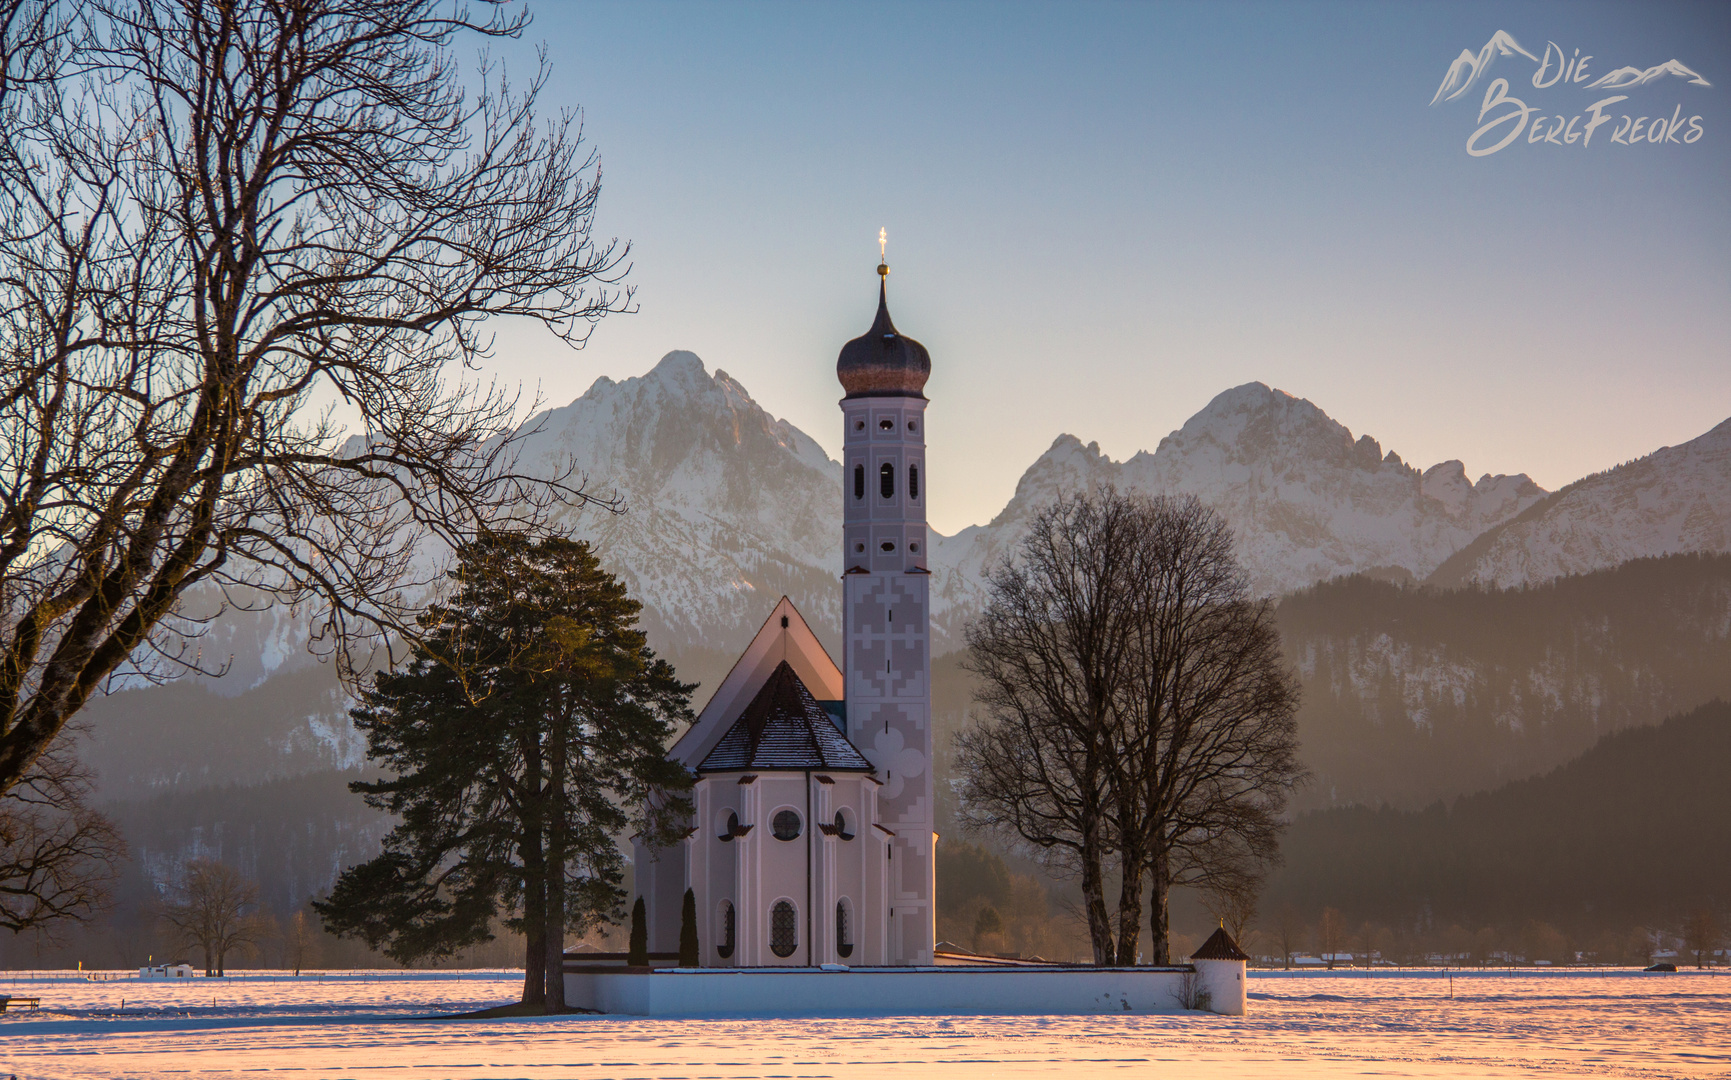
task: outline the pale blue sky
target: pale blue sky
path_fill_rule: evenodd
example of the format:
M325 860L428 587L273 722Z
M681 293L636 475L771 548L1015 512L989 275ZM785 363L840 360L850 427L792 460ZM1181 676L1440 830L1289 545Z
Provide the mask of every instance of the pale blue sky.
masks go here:
M1526 471L1548 488L1703 432L1731 414L1731 4L742 4L541 2L528 41L500 52L516 67L544 40L554 65L545 105L581 107L605 171L600 227L633 242L640 314L606 320L581 354L517 331L504 333L493 370L564 404L600 376L636 376L673 348L691 349L832 450L839 444L834 355L873 315L877 228L888 227L892 309L899 327L929 346L934 525L945 533L987 519L1007 501L1021 472L1062 431L1096 441L1116 459L1153 446L1223 388L1256 379L1305 398L1419 466L1460 457L1471 473ZM1714 84L1707 89L1670 77L1635 90L1609 113L1701 115L1704 134L1696 144L1611 144L1607 125L1588 147L1517 143L1483 159L1464 152L1490 77L1547 114L1578 114L1609 91L1531 87L1532 62L1502 58L1461 100L1428 106L1451 60L1501 29L1537 55L1551 42L1594 55L1590 76L1677 59Z

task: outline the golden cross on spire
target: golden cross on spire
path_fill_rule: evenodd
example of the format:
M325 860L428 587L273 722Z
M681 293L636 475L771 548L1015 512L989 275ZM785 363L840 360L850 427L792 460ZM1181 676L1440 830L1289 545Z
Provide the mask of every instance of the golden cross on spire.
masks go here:
M879 236L880 252L880 261L885 261L885 255L887 240L887 232L885 228L880 228Z

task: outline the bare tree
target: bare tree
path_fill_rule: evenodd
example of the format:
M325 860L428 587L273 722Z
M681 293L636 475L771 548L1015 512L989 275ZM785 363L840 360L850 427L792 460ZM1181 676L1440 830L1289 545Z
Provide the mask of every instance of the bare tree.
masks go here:
M406 589L430 581L437 568L417 554L460 543L488 525L539 526L554 503L588 499L567 466L517 461L516 398L463 374L490 350L486 320L506 315L536 320L576 346L599 317L625 308L623 246L590 236L601 174L572 115L541 123L534 109L547 64L519 90L486 65L468 90L448 51L456 36L516 37L527 24L521 6L452 0L95 0L80 6L0 0L0 251L0 792L17 785L71 717L117 673L159 674L198 664L197 627L230 603L301 602L311 614L314 636L348 674L383 636L415 636ZM356 419L353 434L338 423L337 406Z
M1045 855L1051 865L1078 875L1096 964L1132 963L1138 919L1131 919L1127 944L1117 938L1104 894L1111 852L1107 758L1111 757L1113 710L1129 666L1131 606L1125 602L1136 513L1128 500L1077 496L1063 499L1035 515L1013 561L1007 560L991 571L989 598L982 614L967 628L968 668L981 678L976 694L985 716L955 740L963 822L973 829L1006 833Z
M1132 668L1121 684L1121 703L1114 716L1115 751L1108 757L1114 821L1124 865L1147 869L1152 879L1152 963L1169 964L1169 893L1175 885L1191 885L1228 895L1256 891L1264 865L1276 860L1288 792L1305 777L1297 762L1298 681L1283 660L1269 602L1252 599L1225 520L1194 497L1131 498L1138 524L1131 573ZM1140 873L1133 898L1140 904Z
M88 921L108 906L111 888L127 848L112 823L87 805L92 777L76 760L69 731L33 763L20 782L0 797L0 927L19 933L28 930L53 932L63 924Z
M1281 954L1284 969L1291 970L1293 958L1301 946L1305 927L1295 908L1289 904L1283 906L1274 923L1273 930L1274 941Z
M1686 951L1694 955L1697 968L1701 968L1713 959L1723 940L1722 929L1715 913L1710 907L1701 907L1692 911L1683 922L1682 943Z
M199 947L203 951L205 975L225 975L226 954L240 947L255 945L263 940L268 930L268 923L258 912L259 886L231 866L209 859L195 859L187 864L182 881L174 888L175 898L160 905L159 912L162 919L186 945Z
M1241 943L1246 940L1245 935L1258 910L1262 881L1260 876L1244 875L1236 878L1217 877L1215 881L1201 890L1201 899L1204 906L1233 938Z
M302 968L310 966L317 960L319 950L318 929L316 923L309 918L305 910L297 910L288 923L284 937L286 958L297 976L301 973Z
M1297 682L1283 664L1268 604L1252 600L1223 521L1197 500L1127 495L1111 490L1067 496L1035 516L1015 558L993 570L987 608L968 631L970 669L980 676L985 717L956 741L965 823L1011 833L1079 874L1097 963L1135 964L1146 873L1153 877L1152 963L1169 964L1169 892L1185 884L1230 893L1254 888L1264 864L1274 859L1287 791L1303 777L1296 763ZM1102 895L1108 866L1119 873L1115 921Z
M1344 919L1337 909L1330 907L1322 911L1315 933L1317 947L1329 969L1333 969L1336 955L1341 951L1346 942L1346 931Z

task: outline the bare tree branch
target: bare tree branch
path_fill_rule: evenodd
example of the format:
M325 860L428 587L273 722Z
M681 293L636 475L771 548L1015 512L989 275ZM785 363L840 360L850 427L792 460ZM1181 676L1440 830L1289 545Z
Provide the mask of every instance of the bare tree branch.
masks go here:
M571 114L544 123L534 111L547 63L518 91L499 67L483 64L475 91L466 90L448 50L456 35L517 36L527 23L521 8L431 0L104 0L75 8L23 0L0 0L0 32L10 35L0 69L0 599L0 792L14 786L67 722L116 673L172 674L176 664L198 664L198 626L232 603L304 604L320 646L350 675L380 642L415 638L410 593L435 581L437 556L490 527L543 528L556 504L595 502L567 463L519 461L518 400L468 374L488 354L487 319L532 318L578 347L599 318L628 308L626 246L591 235L601 172ZM351 436L335 420L338 405L360 418Z

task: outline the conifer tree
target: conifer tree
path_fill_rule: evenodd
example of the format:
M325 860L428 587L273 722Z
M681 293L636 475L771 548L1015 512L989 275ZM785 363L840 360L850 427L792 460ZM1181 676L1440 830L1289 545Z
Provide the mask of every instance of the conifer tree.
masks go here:
M697 925L696 906L694 890L688 888L685 892L682 903L680 936L679 941L679 966L683 968L696 968L700 962L700 952Z
M564 935L620 919L625 894L618 836L631 829L671 844L690 812L688 773L665 757L665 742L690 715L688 686L649 649L635 624L640 607L583 542L495 533L457 552L454 596L422 615L424 638L402 670L378 675L352 716L369 741L369 757L393 775L350 785L371 804L400 817L378 857L346 871L318 910L334 933L362 938L402 962L443 955L492 938L492 921L500 915L527 938L523 1002L562 1011Z
M638 896L632 909L627 961L629 966L648 966L646 907L644 897Z

